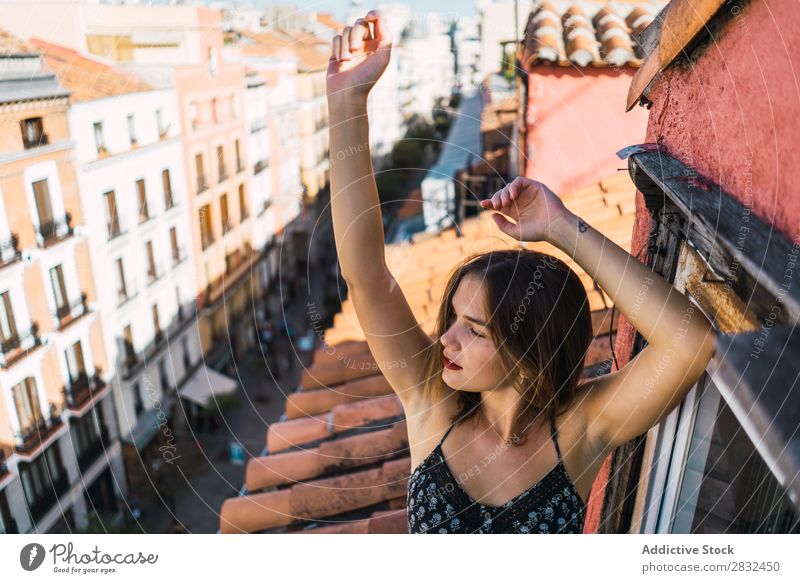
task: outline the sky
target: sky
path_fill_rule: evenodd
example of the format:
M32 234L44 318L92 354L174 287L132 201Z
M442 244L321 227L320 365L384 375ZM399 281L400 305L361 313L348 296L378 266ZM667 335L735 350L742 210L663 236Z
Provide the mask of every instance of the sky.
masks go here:
M475 0L407 0L399 3L407 4L413 12L420 12L424 10L445 12L451 14L470 15L475 14ZM325 12L332 12L337 19L343 20L350 5L350 0L277 0L273 2L266 0L250 0L255 4L262 5L288 3L295 4L300 10L313 10ZM362 6L365 13L379 4L383 0L362 0Z

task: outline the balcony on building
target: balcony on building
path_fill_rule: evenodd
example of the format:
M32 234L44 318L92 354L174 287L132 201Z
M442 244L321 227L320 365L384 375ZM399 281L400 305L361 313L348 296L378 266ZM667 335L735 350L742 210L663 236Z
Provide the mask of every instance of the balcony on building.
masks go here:
M62 305L57 307L52 313L54 318L55 325L58 330L63 330L71 324L85 315L89 312L86 293L82 292L78 298L68 301Z
M18 247L19 241L17 234L11 234L11 236L0 241L0 267L8 265L20 259L21 257L21 252Z
M65 406L72 411L79 411L97 394L101 392L105 389L106 385L101 376L101 369L97 368L93 374L84 373L73 382L62 389L64 397Z
M25 330L17 331L4 338L0 338L0 367L7 369L41 345L41 341L38 331L38 324L35 323Z
M21 454L30 454L45 443L47 439L62 427L63 423L57 406L51 402L49 411L39 418L33 423L26 427L22 428L14 434L15 446L16 451Z
M36 227L37 241L37 246L41 248L45 248L73 235L73 228L71 224L71 215L68 211L62 218L52 218L42 222Z

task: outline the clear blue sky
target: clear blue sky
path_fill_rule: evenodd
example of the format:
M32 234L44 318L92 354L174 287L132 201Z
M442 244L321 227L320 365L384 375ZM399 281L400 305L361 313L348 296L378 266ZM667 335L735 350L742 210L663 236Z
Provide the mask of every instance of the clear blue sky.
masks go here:
M407 0L403 2L398 2L409 6L412 12L435 11L449 14L470 15L475 13L475 0ZM295 5L302 10L313 10L333 13L337 19L343 19L350 4L350 0L277 0L273 1L267 0L252 0L254 4L261 4L259 5L290 3ZM362 0L362 6L366 12L379 4L381 0Z

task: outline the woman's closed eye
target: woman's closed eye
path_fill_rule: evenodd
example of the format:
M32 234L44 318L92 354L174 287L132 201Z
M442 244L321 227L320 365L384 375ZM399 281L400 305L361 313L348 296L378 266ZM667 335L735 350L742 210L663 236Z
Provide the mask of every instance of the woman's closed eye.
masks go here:
M469 328L470 332L475 336L480 337L485 337L481 334L480 334L472 328Z

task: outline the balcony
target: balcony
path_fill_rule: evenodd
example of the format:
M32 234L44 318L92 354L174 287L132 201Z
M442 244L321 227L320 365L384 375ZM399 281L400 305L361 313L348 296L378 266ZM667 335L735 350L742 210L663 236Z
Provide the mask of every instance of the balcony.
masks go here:
M126 232L126 228L122 223L120 218L116 216L116 218L112 220L107 222L107 226L108 242L120 236Z
M258 161L254 164L254 168L253 171L254 175L258 175L261 172L268 167L269 164L267 159L263 159Z
M196 193L199 195L209 190L209 185L205 175L198 177L196 189Z
M133 286L127 285L122 289L117 289L118 297L118 307L123 306L138 295L138 291Z
M41 345L41 340L38 334L38 324L33 323L31 327L10 337L4 341L0 342L0 367L4 368L8 368L36 348Z
M86 472L93 463L98 460L110 445L107 430L105 426L101 424L100 434L77 455L78 464L81 472Z
M263 204L260 209L257 215L259 217L263 215L269 208L272 205L271 200L263 200Z
M166 126L159 126L158 129L159 140L163 140L167 138L170 130L171 124L167 124Z
M21 258L21 253L18 247L18 236L13 233L10 237L4 240L0 241L0 267L13 263Z
M71 225L71 213L66 213L62 219L55 219L41 223L36 229L37 246L41 248L45 248L73 235L73 228Z
M85 374L70 385L63 388L62 391L64 398L65 406L71 410L75 411L79 410L88 402L93 398L95 394L100 392L107 386L102 379L99 367L91 377Z
M221 183L225 181L228 177L227 169L225 167L221 167L219 170L219 175L218 182Z
M36 422L30 426L22 429L14 434L15 444L16 451L21 454L29 454L34 452L38 448L63 425L60 414L55 404L51 403L49 412L46 417L41 418Z
M87 300L86 293L82 292L80 298L71 301L63 305L58 307L52 313L55 325L58 330L62 330L89 312L86 300Z
M35 148L40 146L49 144L49 137L47 133L42 133L30 140L26 137L23 137L23 144L25 149Z
M150 363L158 353L168 345L167 339L171 338L173 342L184 328L193 322L193 318L186 317L191 313L191 309L196 303L192 301L180 306L167 325L155 332L151 340L137 353L132 345L122 340L122 356L119 360L119 368L122 378L129 379L142 370L146 363Z
M251 246L247 242L241 250L231 254L226 257L225 273L207 284L204 296L204 306L208 307L221 299L226 293L230 293L237 287L248 279L244 276L249 273L251 260L257 261L257 257L255 257Z
M177 248L173 248L172 259L172 266L174 267L180 264L186 260L187 256L184 247L179 247Z
M29 504L29 509L32 520L36 522L42 518L46 513L68 489L69 485L65 469L61 467L58 476L52 483L52 485L45 485L41 495L36 498L33 502Z
M148 268L147 277L147 284L148 286L153 284L163 277L164 271L160 264L153 264Z
M244 172L245 168L244 164L242 163L241 159L237 159L236 166L236 174Z

